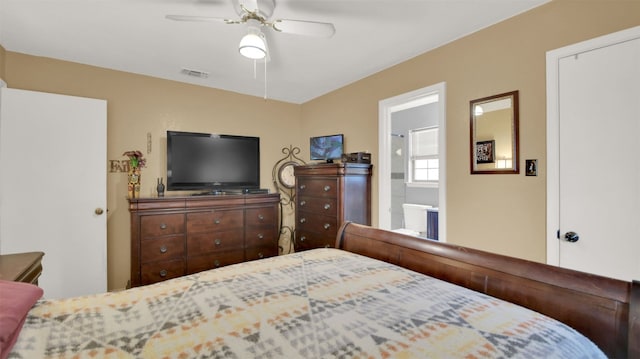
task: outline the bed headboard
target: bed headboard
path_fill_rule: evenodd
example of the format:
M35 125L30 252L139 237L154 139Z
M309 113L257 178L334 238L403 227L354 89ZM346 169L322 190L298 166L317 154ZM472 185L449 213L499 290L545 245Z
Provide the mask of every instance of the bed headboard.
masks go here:
M619 358L628 357L640 357L640 281L628 282L468 248L404 235L349 222L345 222L338 233L335 247L385 261L484 293L531 309L563 322L582 333L600 347L607 356Z

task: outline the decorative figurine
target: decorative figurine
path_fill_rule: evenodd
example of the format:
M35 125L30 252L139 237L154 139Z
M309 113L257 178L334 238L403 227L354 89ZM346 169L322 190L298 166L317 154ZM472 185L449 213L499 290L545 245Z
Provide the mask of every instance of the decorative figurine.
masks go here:
M158 197L164 197L165 184L164 186L163 181L163 179L162 178L158 178L157 181L157 189Z

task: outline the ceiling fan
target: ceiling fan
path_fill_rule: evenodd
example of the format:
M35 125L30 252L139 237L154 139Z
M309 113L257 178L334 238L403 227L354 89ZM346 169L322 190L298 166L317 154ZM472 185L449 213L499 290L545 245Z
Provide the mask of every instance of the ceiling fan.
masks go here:
M253 59L261 59L267 56L266 42L264 35L261 30L262 27L268 27L278 32L309 36L331 38L335 33L335 28L333 24L329 23L302 20L282 19L269 20L275 8L275 0L231 0L235 10L240 18L232 19L215 17L182 15L166 15L167 19L182 21L202 21L223 22L227 24L248 24L248 33L242 39L239 45L240 54Z

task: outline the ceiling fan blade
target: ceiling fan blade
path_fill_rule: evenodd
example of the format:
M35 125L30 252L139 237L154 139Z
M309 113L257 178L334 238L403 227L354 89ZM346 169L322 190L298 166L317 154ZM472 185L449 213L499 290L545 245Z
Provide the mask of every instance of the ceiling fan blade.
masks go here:
M273 28L277 31L287 33L309 36L331 38L335 33L335 29L334 25L330 23L296 20L281 19L273 21Z
M178 21L189 21L212 22L224 22L229 24L238 23L238 20L233 20L221 18L204 16L177 15L166 15L165 17L168 19Z

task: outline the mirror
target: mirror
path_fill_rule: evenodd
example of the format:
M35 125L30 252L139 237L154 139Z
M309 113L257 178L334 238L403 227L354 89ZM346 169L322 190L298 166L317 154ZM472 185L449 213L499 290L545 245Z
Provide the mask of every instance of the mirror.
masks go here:
M518 91L514 91L470 101L470 146L471 174L519 174L518 159Z

